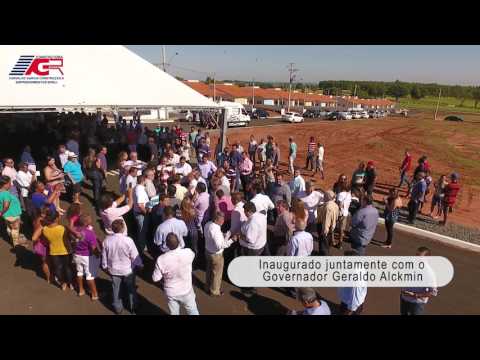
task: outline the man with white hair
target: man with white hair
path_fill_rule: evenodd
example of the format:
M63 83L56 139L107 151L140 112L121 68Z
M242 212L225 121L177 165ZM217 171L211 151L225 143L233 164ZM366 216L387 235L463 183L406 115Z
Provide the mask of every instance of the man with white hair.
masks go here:
M307 224L303 219L297 219L295 223L295 231L290 239L288 243L287 250L287 256L310 256L313 250L313 238L310 233L305 231Z
M329 246L334 243L334 232L340 211L338 206L335 201L335 194L332 190L328 190L325 194L324 200L327 201L323 205L319 206L317 212L317 229L319 240L319 252L321 256L329 256Z

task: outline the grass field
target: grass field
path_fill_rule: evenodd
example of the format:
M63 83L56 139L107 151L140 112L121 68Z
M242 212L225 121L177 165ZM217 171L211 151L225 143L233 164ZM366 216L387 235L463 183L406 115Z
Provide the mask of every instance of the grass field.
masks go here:
M440 99L439 110L449 112L449 111L454 112L480 113L480 104L478 104L476 110L474 106L475 105L474 100L470 99L466 99L462 103L462 100L457 98L449 97L443 97ZM410 98L403 98L399 99L399 107L404 108L413 109L430 110L434 111L437 105L438 99L437 97L426 97L418 100Z

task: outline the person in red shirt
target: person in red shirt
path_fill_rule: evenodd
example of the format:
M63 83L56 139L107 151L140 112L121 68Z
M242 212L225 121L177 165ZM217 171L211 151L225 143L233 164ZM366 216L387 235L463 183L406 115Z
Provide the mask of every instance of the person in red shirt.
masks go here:
M307 150L306 165L305 169L308 170L309 165L310 163L311 171L313 171L314 170L315 162L314 158L316 147L315 137L310 137L310 140L308 144Z
M403 183L407 183L408 187L410 187L410 182L408 178L408 171L409 173L411 167L412 157L410 153L406 149L404 159L400 167L399 166L400 174L400 182L398 186L398 187L402 187Z
M444 220L439 224L444 225L447 223L448 213L453 211L453 206L455 205L457 196L460 190L460 186L458 183L459 176L457 173L453 173L450 177L451 181L445 188L444 194L443 209Z

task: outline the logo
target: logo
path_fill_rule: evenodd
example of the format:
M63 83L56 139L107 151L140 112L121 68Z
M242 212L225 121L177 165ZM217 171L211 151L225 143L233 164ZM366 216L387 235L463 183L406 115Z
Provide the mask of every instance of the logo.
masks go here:
M12 69L9 74L9 79L20 83L51 84L56 84L60 81L64 81L63 64L63 56L46 56L22 55L18 60Z

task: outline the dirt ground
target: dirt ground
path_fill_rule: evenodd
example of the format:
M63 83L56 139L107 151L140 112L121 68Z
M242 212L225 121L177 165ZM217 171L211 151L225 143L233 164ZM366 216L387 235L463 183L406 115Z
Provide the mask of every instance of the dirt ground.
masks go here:
M437 122L433 120L433 114L421 112L407 118L397 117L375 119L334 122L320 120L301 124L289 124L261 126L243 129L229 129L227 137L231 143L239 139L246 149L250 135L254 135L257 141L270 135L280 144L281 156L281 169L286 170L288 151L288 137L292 135L298 146L296 165L305 167L307 143L310 136L314 136L317 142L323 143L325 148L324 166L326 179L322 181L319 175L313 176L311 171L302 170L303 176L315 182L316 186L323 189L331 188L341 172L350 177L359 162L373 160L376 164L379 177L375 198L379 201L387 194L389 187L399 185L399 167L403 159L405 149L409 149L414 159L410 177L419 157L426 154L432 167L434 182L442 174L450 174L455 171L460 174L461 190L453 213L449 218L451 222L475 228L479 227L477 219L480 215L480 141L480 115L466 115L464 124L443 121L445 114L439 114ZM212 134L212 144L217 144L218 134ZM426 206L429 212L430 201Z

